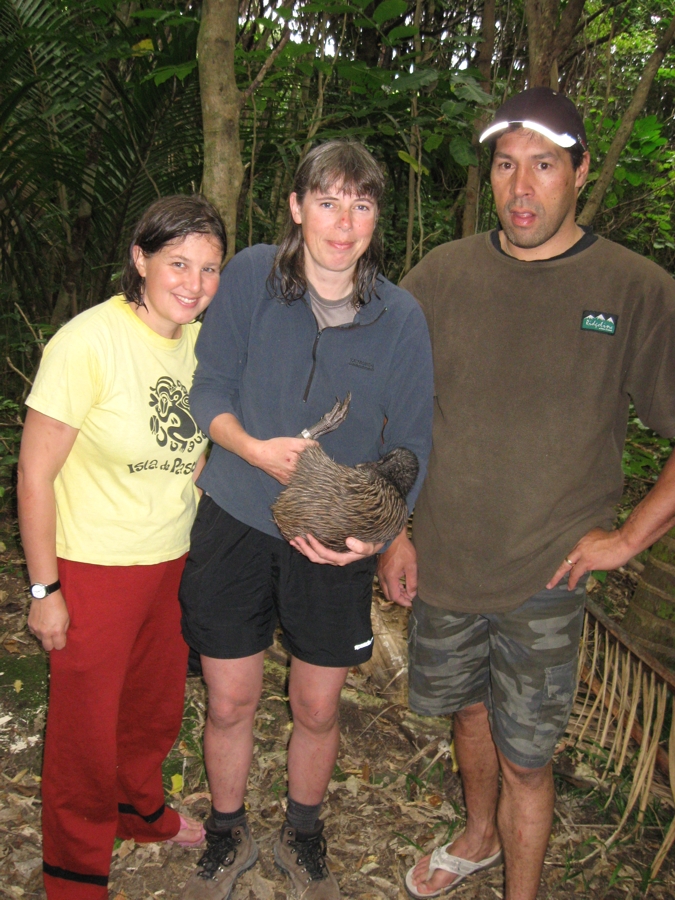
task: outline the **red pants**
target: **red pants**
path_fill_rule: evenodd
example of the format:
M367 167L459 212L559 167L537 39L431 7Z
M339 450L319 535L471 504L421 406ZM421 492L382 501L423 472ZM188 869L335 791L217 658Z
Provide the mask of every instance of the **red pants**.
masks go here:
M173 837L180 829L178 812L165 807L161 767L178 734L182 718L188 648L181 635L178 590L185 557L156 565L125 567L92 565L59 559L59 576L71 618L65 648L50 653L50 692L42 779L44 883L49 900L108 900L108 876L115 837L153 842Z

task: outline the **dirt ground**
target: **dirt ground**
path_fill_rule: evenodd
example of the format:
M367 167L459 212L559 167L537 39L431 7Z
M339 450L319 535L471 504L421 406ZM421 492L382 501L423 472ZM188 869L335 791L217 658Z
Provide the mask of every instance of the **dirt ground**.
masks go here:
M331 864L345 898L404 900L403 875L421 854L449 841L453 833L464 826L461 785L446 744L441 742L438 720L420 721L412 728L406 708L395 704L375 706L369 681L356 670L350 675L341 712L342 735L340 757L329 789L324 812ZM41 899L40 768L48 676L47 659L25 628L27 602L22 561L9 533L0 548L0 897ZM621 790L606 809L606 796L557 776L556 817L539 898L554 900L575 896L606 900L645 897L650 865L674 811L656 804L648 813L643 830L609 852L598 852L599 841L608 836L621 815ZM250 824L261 851L258 864L239 880L231 900L282 900L291 894L284 874L273 867L272 846L283 819L286 747L292 730L286 693L286 669L271 659L266 665L263 697L255 724L256 743L248 796ZM160 844L117 843L112 860L111 899L177 898L200 853ZM206 816L210 803L200 751L206 700L202 679L190 678L187 685L184 725L164 771L171 804L190 815ZM465 882L452 896L474 900L503 899L503 871L501 867ZM656 900L675 898L675 860L672 852L648 894ZM626 575L607 585L611 602L620 605ZM555 763L558 771L575 769L579 761L563 755Z

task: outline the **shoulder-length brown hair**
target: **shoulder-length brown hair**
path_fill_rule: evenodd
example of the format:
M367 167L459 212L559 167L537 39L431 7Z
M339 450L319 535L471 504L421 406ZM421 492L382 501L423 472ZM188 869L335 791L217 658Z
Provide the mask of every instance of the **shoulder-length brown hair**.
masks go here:
M292 189L301 205L307 193L316 192L324 193L334 188L356 196L369 198L379 211L385 187L385 177L376 160L362 144L354 141L333 140L316 146L303 159L296 172ZM269 281L270 292L288 302L292 302L304 296L307 287L304 264L304 242L301 225L294 222L289 208L284 234L278 247ZM368 302L371 293L375 293L377 277L382 267L382 239L377 224L369 246L357 262L354 277L354 301L357 307Z

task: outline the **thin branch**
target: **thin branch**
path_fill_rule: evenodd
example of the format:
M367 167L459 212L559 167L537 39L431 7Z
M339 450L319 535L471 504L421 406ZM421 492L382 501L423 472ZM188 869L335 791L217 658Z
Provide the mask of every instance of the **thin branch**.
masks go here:
M258 88L264 79L267 73L274 63L288 42L291 35L290 29L287 25L278 44L272 51L259 71L257 75L251 83L248 88L241 92L241 102L242 106L246 101Z
M581 225L590 225L598 212L602 203L622 153L631 135L635 121L645 105L647 97L657 72L675 36L675 15L661 36L653 52L647 62L629 105L623 116L621 123L612 141L595 184L577 221Z
M254 207L253 195L255 175L255 167L257 143L257 108L254 94L252 94L251 99L253 110L253 125L251 155L249 181L249 197L248 220L248 247L252 246L253 240L253 205Z
M615 9L622 4L623 0L614 0L614 2L605 4L604 6L593 13L583 18L575 31L574 36L575 37L582 32L594 20L607 12L611 9Z
M363 730L357 737L358 738L362 737L369 728L382 716L387 712L394 708L400 704L392 704L379 712Z
M606 43L615 37L616 37L616 34L609 33L577 48L570 52L568 56L560 63L560 70L564 69L574 58L596 47Z
M637 204L647 199L654 197L659 193L667 190L672 187L672 183L668 181L661 185L639 196L629 198L603 210L602 213L613 213L620 208L632 204Z
M36 344L44 344L44 339L40 338L35 331L32 325L28 319L25 313L19 304L15 301L14 305L24 320L31 333Z
M435 737L430 741L410 759L402 771L405 772L409 770L413 765L425 756L428 750L439 744L443 739L439 737Z
M440 757L451 753L451 747L446 740L441 740L438 746L438 750L431 762L425 767L423 771L419 773L418 777L422 778L426 773L440 758Z
M346 29L347 15L343 16L341 35L330 66L329 71L324 77L323 73L319 71L318 82L317 101L315 105L302 154L303 157L307 153L316 134L321 124L325 124L323 117L325 89L333 74L337 61L340 57ZM324 49L321 54L322 62L324 58L325 40L323 43ZM325 18L323 25L325 36Z
M33 382L19 369L12 363L11 359L7 355L6 361L10 368L26 382L29 386L33 387Z
M257 50L266 48L269 39L273 32L273 27L267 26L259 34L258 38L252 46L252 49ZM285 0L283 1L279 10L286 10L292 15L295 4L295 0ZM263 11L262 4L261 6L259 15L264 18L266 17ZM273 4L271 2L267 12L268 12L273 8ZM254 18L253 27L255 30L255 20Z

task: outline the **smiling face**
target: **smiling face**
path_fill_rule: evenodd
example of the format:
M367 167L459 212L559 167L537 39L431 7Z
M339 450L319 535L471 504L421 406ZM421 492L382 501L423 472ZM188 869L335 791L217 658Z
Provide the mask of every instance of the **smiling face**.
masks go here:
M139 274L145 279L142 296L145 306L131 305L137 315L154 331L161 336L172 339L180 338L181 326L192 321L208 306L218 288L223 251L219 241L211 235L196 233L179 240L167 243L156 253L146 257L138 245L133 248L134 261Z
M325 299L339 299L348 293L353 283L356 264L370 244L377 221L377 205L371 198L357 196L342 191L336 186L332 186L327 192L307 192L300 204L296 193L291 193L289 201L293 221L301 226L304 243L305 275Z
M566 251L580 238L580 230L575 223L576 197L587 179L590 156L586 153L578 169L574 170L569 152L538 133L523 129L518 129L504 134L497 140L491 170L491 182L496 206L506 242L505 250L517 258L527 260L550 258Z

